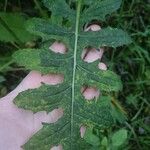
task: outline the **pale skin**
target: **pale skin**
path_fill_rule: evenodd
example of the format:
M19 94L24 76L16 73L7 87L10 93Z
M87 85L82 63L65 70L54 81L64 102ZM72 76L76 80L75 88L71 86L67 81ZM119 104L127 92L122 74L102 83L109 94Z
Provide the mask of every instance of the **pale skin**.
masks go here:
M53 110L53 111L47 114L46 112L39 112L35 114L33 114L33 112L21 109L14 105L13 101L14 99L19 93L28 89L32 89L39 88L41 85L43 83L51 85L55 85L63 82L63 75L57 74L55 74L41 75L41 73L36 71L31 71L15 89L10 93L4 97L0 99L0 150L22 150L21 145L22 145L27 142L29 138L42 128L42 122L52 123L55 122L62 117L63 113L63 111L61 108ZM97 60L101 60L104 50L102 49L98 49L100 50L93 49L89 50L85 49L81 57L84 61L89 63L93 62ZM100 96L100 91L94 87L83 87L82 86L81 91L86 100L91 100ZM54 42L50 47L51 50L56 53L61 54L65 54L67 49L66 48L64 44L59 42ZM99 25L92 25L88 27L85 31L97 31L101 29ZM107 66L104 63L100 62L97 67L97 69L106 70L107 70ZM62 149L61 145L53 147L50 147L50 150L62 150ZM83 137L86 129L86 127L82 126L80 130L81 134L81 137Z

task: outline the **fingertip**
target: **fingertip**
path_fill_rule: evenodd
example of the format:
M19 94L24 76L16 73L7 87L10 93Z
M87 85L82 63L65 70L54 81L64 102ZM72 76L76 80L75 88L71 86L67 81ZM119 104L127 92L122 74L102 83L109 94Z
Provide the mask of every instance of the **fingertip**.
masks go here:
M88 87L86 88L81 88L81 91L83 95L86 100L92 100L96 98L97 99L100 95L100 93L99 89L98 89L94 87Z
M42 78L41 82L46 83L44 84L55 85L63 82L64 78L65 77L61 74L50 74L46 75L43 75Z
M97 31L101 30L101 26L97 24L93 24L89 26L83 31L94 31L92 32Z
M18 93L19 93L26 90L31 89L37 88L41 86L41 73L37 71L31 71L22 81L17 87L14 91Z
M22 83L21 84L25 86L23 87L30 87L31 89L34 88L38 88L41 84L41 73L37 71L31 71L24 79Z
M65 54L67 52L67 48L65 44L61 42L55 41L49 48L50 50L56 53Z
M81 56L82 59L86 62L91 63L97 60L102 58L103 53L103 49L88 48L85 48L82 53Z

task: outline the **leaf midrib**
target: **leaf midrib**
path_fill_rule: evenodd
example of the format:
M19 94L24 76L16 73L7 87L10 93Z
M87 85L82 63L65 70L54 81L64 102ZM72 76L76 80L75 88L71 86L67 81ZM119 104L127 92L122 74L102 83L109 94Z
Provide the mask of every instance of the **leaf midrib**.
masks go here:
M77 47L78 43L79 29L79 20L80 16L81 4L82 0L79 0L77 6L76 22L75 31L75 36L74 51L74 56L73 54L74 58L73 67L72 82L72 93L71 108L71 130L70 134L71 142L71 150L72 148L72 144L73 138L72 140L73 135L73 131L74 125L73 127L74 119L74 109L75 93L75 78L76 74L77 60Z

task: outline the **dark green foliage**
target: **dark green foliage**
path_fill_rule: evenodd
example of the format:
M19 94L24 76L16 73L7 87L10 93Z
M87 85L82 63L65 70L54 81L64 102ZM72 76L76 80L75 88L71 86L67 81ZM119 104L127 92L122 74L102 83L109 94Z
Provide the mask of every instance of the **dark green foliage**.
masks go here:
M93 19L97 19L103 21L107 15L118 9L121 3L121 0L109 0L100 1L96 0L94 5L90 6L86 9L82 9L84 4L82 0L78 0L76 3L77 7L75 9L71 9L69 5L63 0L53 1L55 0L43 0L44 5L50 10L53 16L62 16L65 21L71 23L70 27L53 24L47 20L35 18L27 22L27 29L32 33L42 38L43 45L38 49L25 49L17 51L13 56L14 60L19 64L26 67L26 69L37 70L45 74L48 73L60 73L64 74L65 79L63 83L56 86L52 86L44 85L37 89L25 91L18 95L15 100L15 104L22 108L30 110L34 112L43 111L49 112L54 109L61 107L64 111L64 115L60 120L53 124L44 124L42 129L29 140L23 147L27 150L31 149L42 150L49 150L54 145L62 144L64 150L89 149L91 146L85 142L85 140L81 139L79 130L81 125L88 125L97 126L102 129L112 126L116 121L116 117L111 116L113 111L110 93L114 91L117 92L121 90L122 86L120 78L113 72L109 70L107 71L102 71L98 70L98 62L88 64L81 60L81 54L83 49L88 46L97 47L101 47L105 46L114 48L119 46L131 43L131 39L125 32L120 29L115 29L108 27L96 32L84 32L83 27L85 22L88 23ZM102 93L102 96L94 101L88 102L85 100L80 91L83 85L93 86L99 88ZM64 42L68 49L68 53L65 55L57 55L49 50L49 44L52 40L56 40ZM86 13L89 14L86 18ZM96 14L101 13L101 16ZM93 11L94 9L98 11Z
M33 39L33 37L29 32L25 30L25 20L26 22L25 16L22 15L18 13L8 13L0 12L0 41L9 42L16 42L20 44L20 43L24 43L29 41Z
M103 133L101 131L99 136L95 135L94 131L93 129L89 127L86 131L84 136L84 140L88 143L92 145L92 148L89 150L100 150L98 149L104 150L108 149L115 150L119 150L123 149L123 147L127 142L127 130L125 129L121 129L116 131L111 134L109 132L109 135L106 135Z

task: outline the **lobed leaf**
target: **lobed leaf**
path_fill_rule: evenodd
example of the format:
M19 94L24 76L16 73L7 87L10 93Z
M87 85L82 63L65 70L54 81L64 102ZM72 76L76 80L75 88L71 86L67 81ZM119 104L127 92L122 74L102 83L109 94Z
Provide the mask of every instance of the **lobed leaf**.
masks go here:
M101 0L90 1L86 0L86 3L89 4L89 8L85 9L85 10L81 16L83 20L82 20L84 23L95 19L95 20L99 20L104 21L106 16L107 15L108 15L120 8L121 2L123 0L105 0L101 1Z
M120 29L114 29L110 27L108 27L106 28L101 30L97 32L82 32L84 31L79 32L78 37L80 49L82 49L87 46L100 47L106 46L111 47L117 47L123 45L132 43L131 42L131 38L128 36L129 35ZM50 22L42 19L32 19L27 22L27 27L30 32L39 36L39 35L45 40L55 39L60 40L63 38L64 41L71 43L71 45L67 45L71 47L74 42L74 30L68 30L67 28L61 27L57 25L51 25Z
M62 144L64 150L90 149L91 145L87 144L80 136L80 132L79 132L81 125L87 125L96 126L102 129L110 126L114 124L115 120L112 115L112 106L110 92L114 91L118 91L122 89L121 79L113 72L109 70L105 71L98 70L98 62L88 64L81 59L81 56L83 49L89 46L96 47L101 47L106 46L111 47L115 47L131 43L131 39L126 33L119 29L113 29L109 27L97 32L83 32L84 23L93 19L99 19L103 20L106 15L118 9L120 5L121 0L105 0L103 1L95 0L94 5L90 6L86 9L82 9L85 3L81 0L76 1L77 7L76 9L71 8L66 2L65 0L60 0L56 1L52 0L43 0L44 4L51 12L55 16L60 16L71 23L71 27L67 25L61 26L61 23L56 24L44 19L35 18L28 21L27 24L28 31L42 38L42 46L38 49L25 49L17 51L13 56L14 60L19 64L26 67L26 69L33 70L37 70L45 74L50 73L63 73L65 79L63 83L55 86L43 85L37 89L25 91L19 94L16 98L14 102L17 106L29 110L31 110L35 113L39 111L44 111L49 112L56 108L61 108L65 111L63 117L53 124L43 124L43 128L30 139L23 147L26 150L32 149L41 150L49 150L54 145ZM101 97L92 101L88 102L81 93L81 89L84 85L97 87L102 92ZM55 40L64 42L67 47L68 51L66 55L60 55L53 53L50 49L51 42Z
M70 6L63 0L56 0L58 1L54 0L43 0L43 3L45 6L46 7L51 11L54 16L62 16L62 17L71 19L72 21L76 19L75 18L76 14L74 10L70 8Z

